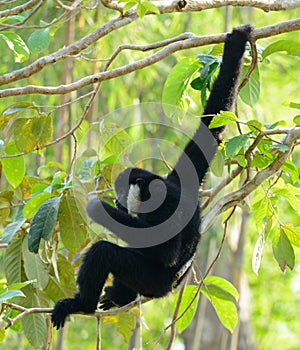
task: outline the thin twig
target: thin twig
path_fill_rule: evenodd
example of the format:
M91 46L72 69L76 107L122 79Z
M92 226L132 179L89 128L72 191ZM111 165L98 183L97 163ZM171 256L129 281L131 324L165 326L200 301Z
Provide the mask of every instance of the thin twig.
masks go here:
M185 288L187 283L187 279L186 278L179 292L179 294L176 305L174 313L173 313L171 330L170 337L167 345L166 350L170 350L175 338L176 334L176 328L175 326L176 322L173 322L177 319L179 311L183 296Z

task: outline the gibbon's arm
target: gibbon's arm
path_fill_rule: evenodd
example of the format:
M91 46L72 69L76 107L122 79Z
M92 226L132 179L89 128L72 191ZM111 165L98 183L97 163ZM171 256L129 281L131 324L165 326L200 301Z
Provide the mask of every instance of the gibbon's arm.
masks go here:
M99 199L98 197L94 197L88 202L87 207L87 212L90 218L97 223L103 226L112 232L127 243L132 243L132 239L134 241L136 234L135 229L144 228L148 227L148 225L138 217L134 217L129 214L124 210L118 209L112 206L108 203L104 201Z
M204 127L209 125L214 116L221 111L230 111L236 96L246 43L250 38L253 28L249 25L244 25L233 29L232 33L227 34L224 47L223 59L218 76L214 84L203 114L200 125L195 134L192 140L188 143L173 170L169 175L167 179L178 183L181 176L180 174L185 174L187 175L191 172L187 169L189 165L185 158L189 158L198 175L199 185L200 185L208 169L210 163L217 149L220 138L220 134L224 129L224 127L216 128L209 131ZM191 190L196 190L195 186L191 186ZM205 126L201 126L202 122Z

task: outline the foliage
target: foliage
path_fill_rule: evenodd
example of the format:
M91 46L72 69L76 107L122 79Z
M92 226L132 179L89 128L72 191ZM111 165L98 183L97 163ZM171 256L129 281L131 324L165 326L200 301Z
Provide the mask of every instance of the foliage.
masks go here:
M89 223L85 213L85 208L89 192L94 191L111 203L114 199L113 183L116 176L126 166L133 165L122 150L130 148L132 142L142 140L149 130L134 130L117 123L102 122L98 124L91 120L79 123L76 131L68 135L76 140L76 144L70 144L67 138L59 140L59 117L55 107L66 102L55 100L54 96L29 97L25 95L15 100L9 99L1 101L0 127L2 138L0 142L1 199L0 216L2 232L2 243L7 244L4 259L5 278L0 285L0 302L12 301L23 307L49 307L59 298L71 296L76 289L75 275L83 254L92 242L105 238L115 241L105 230ZM171 60L159 65L149 73L136 72L134 85L124 80L127 88L120 88L120 80L115 84L102 85L101 115L119 106L132 103L133 98L145 99L145 94L155 99L161 91L159 84L165 79L162 97L165 113L170 117L181 116L188 110L200 114L200 108L194 107L205 103L221 62L222 45L216 45L207 53L197 53L179 57L176 64ZM277 172L263 182L255 191L250 205L256 233L252 253L252 268L256 275L264 268L262 262L263 254L273 255L282 271L297 267L297 255L300 244L300 228L297 220L300 209L299 162L294 150ZM292 123L271 118L272 124L248 118L229 112L221 112L212 122L211 127L231 124L230 128L237 126L240 132L225 138L211 167L215 176L223 177L237 165L244 169L234 185L240 188L250 174L257 174L266 169L289 149L276 131ZM199 300L199 295L208 299L224 327L232 332L238 320L236 304L238 299L238 291L227 281L214 275L205 278L198 295L198 286L189 286L185 289L179 309L179 315L184 314L175 324L180 334L192 323ZM1 72L20 68L24 62L33 62L41 52L57 51L60 44L65 45L59 34L64 24L63 18L52 24L48 21L40 21L40 26L29 31L10 28L0 32L0 44L3 50L8 48L6 56L14 58L14 65L5 58ZM261 56L263 60L252 73L248 82L240 93L241 100L251 109L259 103L263 80L261 76L280 51L299 57L299 43L288 39L274 42L262 49ZM31 314L12 326L12 331L23 332L33 347L42 348L46 341L46 320L43 314ZM117 330L127 343L134 330L139 313L134 309L129 312L105 317L102 322L104 329ZM123 15L135 10L140 18L144 18L148 12L158 13L157 7L149 1L124 0ZM163 35L167 36L171 15L165 14L157 18L156 31L145 30L135 34L142 43L148 34L151 40L153 33L166 30ZM56 76L59 82L64 70L63 66L56 65L49 76L37 77L35 84L53 85ZM93 48L90 62L97 60L100 49L105 57L111 55L113 50L110 40L104 38L101 46ZM99 21L85 13L79 19L90 24L86 27L78 22L78 28L84 33L99 26ZM96 131L102 137L98 142L86 147L81 155L76 148L81 142L89 144L85 136ZM69 108L71 125L78 121L85 104L81 101L78 108ZM80 60L73 73L79 77L87 75L89 63ZM16 15L1 19L1 23L16 24L23 21L26 16ZM117 43L127 42L133 31L124 29L123 33L119 33L114 38ZM183 30L182 17L173 16L172 28ZM7 307L3 317L4 322L15 317L18 312ZM63 143L63 155L57 159L55 147ZM288 101L287 105L293 110L299 108L299 101ZM251 54L249 49L245 61L244 74L249 67ZM166 320L174 306L167 306L167 311L159 310ZM0 340L6 342L7 330L1 329ZM59 14L54 6L48 5L48 13ZM300 125L298 114L293 114L293 123ZM175 137L167 133L162 137L173 142ZM177 106L176 113L171 112L168 105ZM161 330L162 322L157 321L156 328ZM167 77L166 68L173 67ZM32 20L32 25L38 18L37 14ZM80 328L80 336L85 336ZM173 303L178 301L177 294ZM156 329L156 337L160 335Z

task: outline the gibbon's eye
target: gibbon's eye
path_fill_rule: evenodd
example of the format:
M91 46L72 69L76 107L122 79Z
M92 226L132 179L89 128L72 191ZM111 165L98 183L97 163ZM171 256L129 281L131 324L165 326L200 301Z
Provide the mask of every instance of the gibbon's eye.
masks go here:
M145 184L145 180L142 178L137 178L135 182L137 183L135 184L138 184L140 188Z

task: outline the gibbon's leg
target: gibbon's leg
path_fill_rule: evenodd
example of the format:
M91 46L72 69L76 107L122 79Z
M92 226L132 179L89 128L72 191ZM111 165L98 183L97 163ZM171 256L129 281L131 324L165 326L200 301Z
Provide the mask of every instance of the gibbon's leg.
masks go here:
M114 285L105 287L105 293L103 297L102 297L100 301L101 305L100 304L100 309L107 310L109 310L111 307L118 306L118 307L123 306L135 300L137 296L137 293L130 288L125 285L115 277L114 276L113 284Z
M66 317L72 313L81 311L91 313L96 309L100 294L102 290L108 274L111 273L125 285L136 292L147 296L158 297L164 296L171 291L174 276L160 264L155 261L148 259L139 252L129 248L121 247L106 241L99 241L92 246L85 256L79 271L77 282L79 287L79 291L74 297L60 300L56 304L52 316L53 325L58 328L63 327Z

